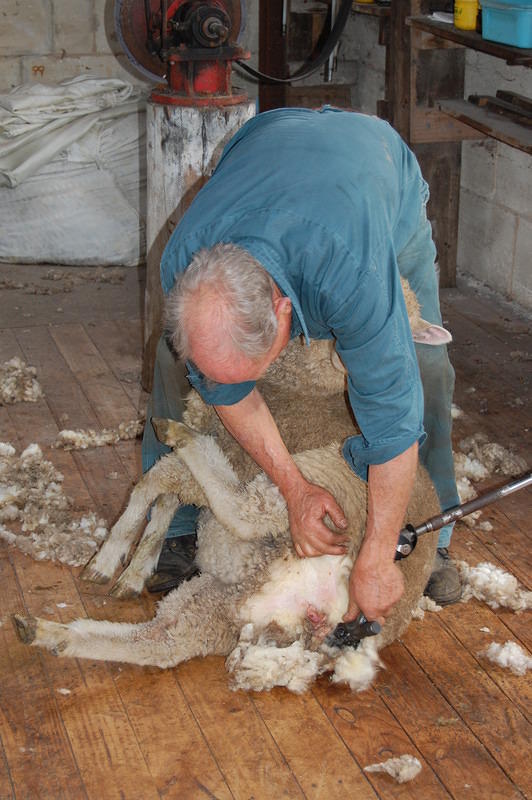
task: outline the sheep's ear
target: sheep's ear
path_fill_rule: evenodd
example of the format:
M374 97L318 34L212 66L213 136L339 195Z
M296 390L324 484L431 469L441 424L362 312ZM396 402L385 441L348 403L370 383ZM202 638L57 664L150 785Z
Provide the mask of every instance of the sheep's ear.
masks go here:
M157 437L161 443L174 448L184 447L192 441L198 434L183 423L171 419L152 417L151 422Z
M415 331L412 332L414 342L430 345L440 345L448 343L452 341L452 335L444 328L421 319L420 324Z

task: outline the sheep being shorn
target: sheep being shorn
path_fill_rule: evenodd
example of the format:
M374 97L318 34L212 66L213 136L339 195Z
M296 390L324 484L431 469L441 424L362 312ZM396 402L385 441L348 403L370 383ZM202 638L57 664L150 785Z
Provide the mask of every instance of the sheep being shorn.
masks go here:
M327 556L300 560L293 554L285 502L279 492L222 426L215 413L193 390L189 395L183 424L161 420L155 425L159 439L175 449L158 461L139 481L122 516L114 526L107 541L85 569L84 577L105 584L127 563L129 553L145 525L146 511L153 504L152 515L129 564L111 591L118 597L136 596L155 567L167 527L179 505L192 503L205 508L200 518L196 561L202 574L181 585L160 602L154 620L138 625L81 620L65 625L43 620L17 618L17 628L23 641L48 648L59 655L87 657L169 667L196 656L211 654L230 655L226 663L238 687L259 690L280 684L301 692L317 673L333 669L333 679L359 689L368 685L378 665L378 651L405 630L426 584L434 559L437 535L425 536L411 556L400 564L407 589L378 636L364 641L356 651L334 651L324 643L327 635L341 619L347 605L349 574L365 531L367 487L351 470L341 454L340 442L354 433L354 422L345 397L345 373L330 341L312 341L310 348L293 339L258 384L286 444L306 478L330 491L344 510L352 543L347 556ZM424 470L420 467L406 517L415 523L439 511L436 494ZM420 321L422 341L440 343L451 338L444 330Z
M401 563L407 589L377 637L365 640L357 650L340 651L327 645L325 638L341 619L347 605L348 577L364 534L366 517L366 485L349 468L337 443L294 456L304 476L331 491L345 510L352 542L347 555L300 559L292 551L285 503L277 488L262 473L242 484L213 437L195 433L183 424L170 421L157 422L158 435L175 448L173 454L160 461L142 480L162 488L171 480L174 494L164 493L170 508L159 510L165 524L178 503L196 502L205 506L199 522L197 562L202 574L179 586L159 603L154 620L137 624L80 619L65 625L41 619L15 617L17 629L23 641L49 649L57 655L120 661L169 668L191 658L213 654L229 656L227 663L236 687L257 690L283 685L296 692L304 691L317 673L332 671L334 680L348 683L353 689L366 688L378 667L378 650L404 632L430 573L436 545L436 534L424 537L412 555ZM408 519L417 519L438 509L436 495L425 472L420 467L408 511ZM128 504L128 530L133 530L157 489L144 485L144 503ZM177 480L175 473L178 461L182 464ZM156 513L149 524L156 524ZM164 474L170 466L173 474Z

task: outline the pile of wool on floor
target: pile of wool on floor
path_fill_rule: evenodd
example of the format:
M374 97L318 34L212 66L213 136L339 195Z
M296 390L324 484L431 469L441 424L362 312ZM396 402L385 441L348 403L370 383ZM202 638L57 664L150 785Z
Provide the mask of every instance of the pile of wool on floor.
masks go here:
M44 396L42 389L36 378L36 369L28 365L18 357L14 357L0 365L0 406L20 402L36 402Z
M53 446L67 450L78 450L115 444L121 441L135 439L142 435L145 423L145 418L141 417L130 421L120 423L116 428L105 428L99 431L92 429L85 429L71 430L65 429L60 431Z
M462 602L466 602L472 598L486 602L489 606L495 609L501 606L509 608L514 612L518 612L532 608L532 591L528 591L519 586L517 579L511 574L489 562L481 562L473 567L462 561L456 561L462 584Z
M517 476L527 469L526 461L497 443L489 441L488 437L483 433L479 432L460 441L458 445L459 451L453 453L456 480L458 492L461 504L478 496L472 482L481 481L493 475ZM473 528L482 512L477 511L463 518L463 522ZM486 522L483 526L490 530L490 523Z
M107 535L106 523L92 512L85 514L76 511L72 500L64 494L62 486L63 476L52 463L44 459L39 445L31 444L18 457L14 447L8 443L0 443L0 538L17 547L37 560L56 560L74 566L84 565L94 553ZM6 527L6 523L11 523L12 530Z

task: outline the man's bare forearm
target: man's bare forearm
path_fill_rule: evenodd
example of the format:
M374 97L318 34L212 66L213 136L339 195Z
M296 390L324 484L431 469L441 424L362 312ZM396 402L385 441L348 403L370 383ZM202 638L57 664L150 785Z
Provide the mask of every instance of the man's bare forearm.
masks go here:
M326 554L343 554L349 541L348 536L331 531L322 520L327 515L340 530L348 526L343 511L330 493L306 480L299 470L288 451L266 404L256 388L251 394L233 406L217 406L216 410L226 428L279 488L287 503L291 534L296 552L300 557Z
M251 393L238 403L231 406L214 406L224 426L276 485L284 496L288 497L296 486L305 482L303 477L288 451L281 437L275 422L265 402L256 388Z
M378 551L380 557L393 560L397 543L398 535L402 525L415 480L418 457L418 446L416 441L410 448L391 460L379 465L371 465L369 469L368 492L368 514L364 544L365 549Z
M418 447L416 443L394 459L381 465L371 465L369 469L368 494L368 513L365 536L350 576L349 603L348 611L344 616L345 621L355 619L361 610L368 619L377 620L382 623L404 591L403 576L394 561L398 536L414 483L417 464Z

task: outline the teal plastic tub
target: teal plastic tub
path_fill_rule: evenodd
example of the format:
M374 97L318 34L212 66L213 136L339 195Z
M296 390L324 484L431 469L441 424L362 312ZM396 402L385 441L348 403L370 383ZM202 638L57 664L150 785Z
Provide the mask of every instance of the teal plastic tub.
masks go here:
M482 14L482 35L485 39L522 48L532 48L532 0L481 0Z

